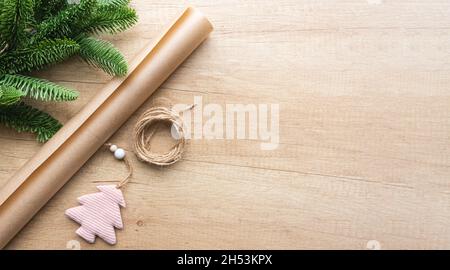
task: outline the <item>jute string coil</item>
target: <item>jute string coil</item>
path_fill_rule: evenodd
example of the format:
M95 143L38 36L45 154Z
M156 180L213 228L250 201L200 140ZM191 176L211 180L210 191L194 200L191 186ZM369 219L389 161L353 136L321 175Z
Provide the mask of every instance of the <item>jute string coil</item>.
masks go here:
M175 163L181 159L186 144L185 135L182 118L176 113L165 107L154 107L143 114L136 123L133 133L134 150L137 157L142 161L150 164L162 166L167 166ZM176 137L177 141L167 153L161 154L152 152L151 150L150 142L154 135L158 129L159 125L164 123L169 124L171 128L172 137ZM186 110L192 109L192 106Z
M140 117L135 126L133 132L133 142L134 152L138 159L146 163L161 166L167 166L175 163L181 159L186 142L185 138L184 125L181 117L176 113L166 107L155 107L148 110ZM177 141L168 152L163 154L155 153L151 151L150 142L154 135L158 131L159 125L164 124L170 124L172 135ZM133 168L126 154L123 159L128 171L127 176L117 184L116 188L120 189L123 187L130 181L133 174ZM106 143L105 146L109 148L114 144ZM192 105L185 110L191 109L196 105Z

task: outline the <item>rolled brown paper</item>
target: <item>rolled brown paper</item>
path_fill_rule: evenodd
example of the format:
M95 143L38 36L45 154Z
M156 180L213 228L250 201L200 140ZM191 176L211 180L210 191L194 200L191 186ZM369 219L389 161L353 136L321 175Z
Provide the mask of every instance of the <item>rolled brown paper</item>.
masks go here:
M209 21L196 9L188 7L169 27L160 38L144 49L131 63L129 75L125 78L116 78L110 82L75 116L20 169L9 180L0 191L0 249L5 246L82 166L122 125L144 102L207 37L213 28Z

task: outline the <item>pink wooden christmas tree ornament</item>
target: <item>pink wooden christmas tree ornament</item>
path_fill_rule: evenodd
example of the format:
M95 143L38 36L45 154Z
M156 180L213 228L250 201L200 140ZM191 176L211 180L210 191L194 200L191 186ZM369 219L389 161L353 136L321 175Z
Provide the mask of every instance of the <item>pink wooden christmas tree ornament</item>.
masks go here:
M65 213L68 217L81 225L76 232L78 235L90 243L94 243L97 235L110 245L116 244L116 237L114 227L122 230L123 226L120 210L120 206L125 207L125 202L123 196L122 191L114 185L104 185L96 187L102 192L85 195L78 198L78 202L83 205L68 209Z

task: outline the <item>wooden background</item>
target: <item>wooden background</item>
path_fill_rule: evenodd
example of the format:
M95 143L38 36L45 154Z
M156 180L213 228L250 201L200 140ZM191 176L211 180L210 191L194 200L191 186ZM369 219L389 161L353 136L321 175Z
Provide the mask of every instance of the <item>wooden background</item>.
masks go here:
M195 140L190 142L184 159L173 167L162 169L144 165L131 157L137 173L125 193L128 207L122 211L126 228L118 233L118 244L111 248L99 239L95 245L88 245L75 235L77 224L63 216L65 209L75 206L77 196L95 192L97 184L116 180L127 173L106 151L99 151L82 169L35 217L9 245L8 249L65 249L69 240L80 240L82 249L267 249L365 249L369 246L385 249L450 249L450 2L442 0L423 1L411 0L232 0L198 1L188 2L204 12L214 24L215 32L161 88L155 96L169 98L174 103L193 103L193 96L202 96L205 103L275 103L280 105L280 147L273 151L260 151L258 141ZM79 89L81 97L71 104L39 104L65 123L110 79L105 74L89 67L76 58L36 75ZM133 4L140 14L140 22L134 29L110 38L130 59L187 5L188 1L167 0L161 1L135 0ZM0 136L0 186L41 147L30 134L19 134L1 127ZM131 150L130 134L138 116L152 105L150 99L110 140Z

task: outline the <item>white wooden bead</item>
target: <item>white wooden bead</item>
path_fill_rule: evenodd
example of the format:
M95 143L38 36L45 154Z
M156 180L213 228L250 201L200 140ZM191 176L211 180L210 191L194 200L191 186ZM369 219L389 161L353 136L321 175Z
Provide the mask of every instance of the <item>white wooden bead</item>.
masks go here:
M124 149L120 148L116 149L114 153L114 157L119 160L121 160L125 158L125 153Z
M118 148L117 145L111 145L109 149L110 151L114 153Z

